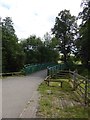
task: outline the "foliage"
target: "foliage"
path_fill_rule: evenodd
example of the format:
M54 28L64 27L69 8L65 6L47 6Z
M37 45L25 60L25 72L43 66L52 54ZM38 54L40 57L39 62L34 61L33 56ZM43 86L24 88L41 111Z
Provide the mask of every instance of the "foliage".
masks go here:
M37 112L37 117L50 118L68 118L66 119L71 118L88 118L88 111L87 107L85 110L84 106L83 106L79 103L78 99L75 94L73 90L72 92L72 88L70 84L67 79L62 79L64 80L62 89L59 85L61 83L57 82L51 82L49 87L44 81L41 85L40 85L38 89L41 95L39 102L39 108ZM50 91L50 93L47 92Z
M45 46L49 46L51 41L51 37L49 33L47 31L45 35L44 36L45 43L44 41Z
M40 63L47 62L57 62L59 57L59 55L57 51L53 50L48 47L43 46L39 46L41 47L38 47L39 57L38 58L40 62Z
M57 62L59 55L57 51L51 49L42 42L40 38L38 38L35 36L30 36L29 38L23 41L22 40L22 44L26 57L25 64L29 64L34 63L35 64L36 63L40 63L53 62Z
M76 66L73 63L78 60L81 61L84 66L85 67L89 68L90 66L90 44L89 39L90 41L90 34L89 36L90 30L90 1L86 0L83 0L81 5L83 8L82 12L79 13L78 18L79 19L83 20L78 29L77 26L76 17L71 15L69 10L62 10L58 15L56 18L54 27L52 29L53 39L48 32L44 35L45 42L44 40L44 42L40 39L42 38L37 37L34 35L32 35L26 39L18 43L18 39L15 33L15 28L14 30L12 19L9 17L5 17L7 18L3 19L2 26L1 25L0 26L0 31L2 27L2 55L3 53L2 62L2 68L3 72L7 72L18 71L22 68L24 64L33 64L38 63L53 62L57 62L59 59L59 53L63 53L62 58L61 58L68 67L72 69L75 69ZM75 53L75 55L72 60L71 53Z
M62 54L63 52L64 58L64 62L67 63L67 58L68 56L71 52L73 48L74 42L75 37L74 37L76 33L76 31L77 25L75 16L71 16L70 11L66 10L62 11L58 14L58 18L57 16L56 19L54 27L52 30L52 35L53 33L58 40L59 42L59 49Z
M42 46L43 43L42 42L40 38L38 38L34 35L33 35L28 38L22 41L21 42L23 51L24 49L25 57L25 63L23 64L27 64L38 63L38 59L39 55L38 57L39 54L37 50L38 46Z
M2 71L5 72L19 71L23 65L24 61L24 54L22 50L20 45L18 43L18 39L16 35L15 36L15 32L12 21L10 17L5 17L7 18L3 19L2 26L2 55L3 53L2 60Z
M22 43L18 43L18 39L15 33L15 30L13 26L13 23L10 17L5 17L7 18L3 19L2 26L2 55L3 53L2 62L3 60L2 65L2 71L5 72L13 72L18 71L22 68L24 64L30 64L49 62L57 62L59 56L57 52L56 51L51 49L47 46L45 46L45 44L40 40L42 39L38 37L38 38L34 35L33 35L26 39L22 41L20 42Z
M54 36L51 40L50 44L50 48L58 50L57 48L59 43L58 39L55 37Z
M82 22L79 27L79 36L77 40L76 39L76 44L78 51L78 57L79 55L82 62L85 66L85 67L89 67L90 55L90 46L89 48L90 44L90 34L89 36L90 30L90 1L84 0L83 0L82 4L81 4L83 8L82 12L79 13L78 19L81 19L82 21Z

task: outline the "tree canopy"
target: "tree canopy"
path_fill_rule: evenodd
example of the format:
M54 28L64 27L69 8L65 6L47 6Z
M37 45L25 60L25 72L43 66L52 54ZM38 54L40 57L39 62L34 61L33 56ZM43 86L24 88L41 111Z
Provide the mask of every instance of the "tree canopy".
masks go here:
M59 57L59 55L57 51L53 50L43 42L42 41L39 37L38 39L34 34L33 36L31 36L23 41L21 43L23 47L26 57L24 58L26 58L25 63L26 64L31 64L34 63L32 64L39 63L54 62L58 62L57 61Z
M54 28L52 30L52 35L53 33L58 40L59 42L59 52L60 50L62 54L63 52L64 58L64 62L67 63L67 59L69 54L71 53L74 43L74 37L76 33L77 27L76 19L75 16L71 16L70 11L68 10L65 10L61 11L58 15L58 17L56 17Z
M65 9L65 10L60 11L60 14L59 12L57 17L56 17L54 26L51 30L53 37L47 32L46 33L44 36L44 42L40 37L36 37L36 35L30 35L30 36L19 43L18 40L17 36L15 33L14 25L11 18L10 17L6 17L6 18L2 20L2 27L0 24L0 32L2 32L2 55L3 53L2 60L2 68L3 72L7 72L18 71L22 68L24 64L32 64L41 63L52 62L56 62L59 60L60 54L58 53L62 53L63 55L62 59L67 66L68 64L71 56L69 55L72 53L81 60L82 64L87 68L90 63L90 39L90 34L89 36L90 30L90 1L86 0L83 0L81 4L81 5L83 9L79 14L78 17L79 20L80 18L82 22L81 23L78 27L77 22L77 17L71 15L70 11Z
M83 64L87 67L88 67L90 59L90 34L89 36L90 32L90 1L84 0L83 1L81 5L83 8L82 12L79 13L78 18L79 19L83 20L82 21L79 27L79 35L77 41L76 39L76 43L78 51L78 56L80 56L80 58Z
M15 36L15 31L13 25L13 23L10 17L5 17L7 18L3 19L2 26L2 55L3 53L2 58L2 71L5 72L16 71L21 70L19 69L23 66L24 60L24 53L21 49L21 47L18 43L18 39L16 35Z

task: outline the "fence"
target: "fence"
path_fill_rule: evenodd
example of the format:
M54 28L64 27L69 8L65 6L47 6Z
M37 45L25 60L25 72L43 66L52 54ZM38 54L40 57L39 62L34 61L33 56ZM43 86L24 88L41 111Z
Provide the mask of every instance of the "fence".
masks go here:
M51 67L47 67L47 76L50 75L51 75L51 77L56 74L61 70L64 70L66 68L65 65L66 64L59 64Z
M55 63L44 63L46 64L41 64L29 65L30 64L23 66L25 67L21 70L25 73L25 75L33 73L37 71L39 71L45 69L49 66L50 67L56 65Z
M68 70L70 71L66 71L64 70L65 68L64 64L60 65L62 64L51 67L48 67L47 70L47 76L49 76L49 80L51 78L52 79L55 75L61 78L61 75L59 75L63 72L62 71L66 74L68 73L71 85L72 85L73 89L76 94L76 95L79 99L81 103L85 103L84 104L89 106L90 104L90 80L89 79L78 74L77 71L71 72L73 71ZM48 80L48 77L47 78Z
M79 97L80 101L86 105L88 104L89 106L90 102L90 80L87 80L89 79L80 75L75 71L74 72L70 71L69 70L70 80L71 82L73 87L73 91L74 89L76 93ZM81 99L80 100L80 98L81 98Z

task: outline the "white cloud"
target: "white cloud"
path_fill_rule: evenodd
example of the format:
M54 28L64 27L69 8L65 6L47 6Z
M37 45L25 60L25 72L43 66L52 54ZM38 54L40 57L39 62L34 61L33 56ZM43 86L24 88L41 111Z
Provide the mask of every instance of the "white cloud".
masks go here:
M71 14L76 15L80 12L80 6L81 0L0 0L0 14L2 18L8 16L12 17L13 23L14 21L14 25L16 32L17 36L20 38L26 38L32 34L36 34L38 36L43 37L43 36L45 33L50 31L54 24L55 20L55 18L61 10L67 9L71 11Z

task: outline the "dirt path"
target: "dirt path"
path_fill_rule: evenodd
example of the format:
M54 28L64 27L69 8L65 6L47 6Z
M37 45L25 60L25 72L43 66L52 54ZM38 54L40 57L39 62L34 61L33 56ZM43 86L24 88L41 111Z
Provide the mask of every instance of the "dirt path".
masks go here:
M35 113L37 105L38 94L37 89L39 84L43 81L46 76L46 70L44 70L39 72L38 72L28 76L15 77L11 77L5 78L2 80L2 117L5 118L30 118L35 117Z

